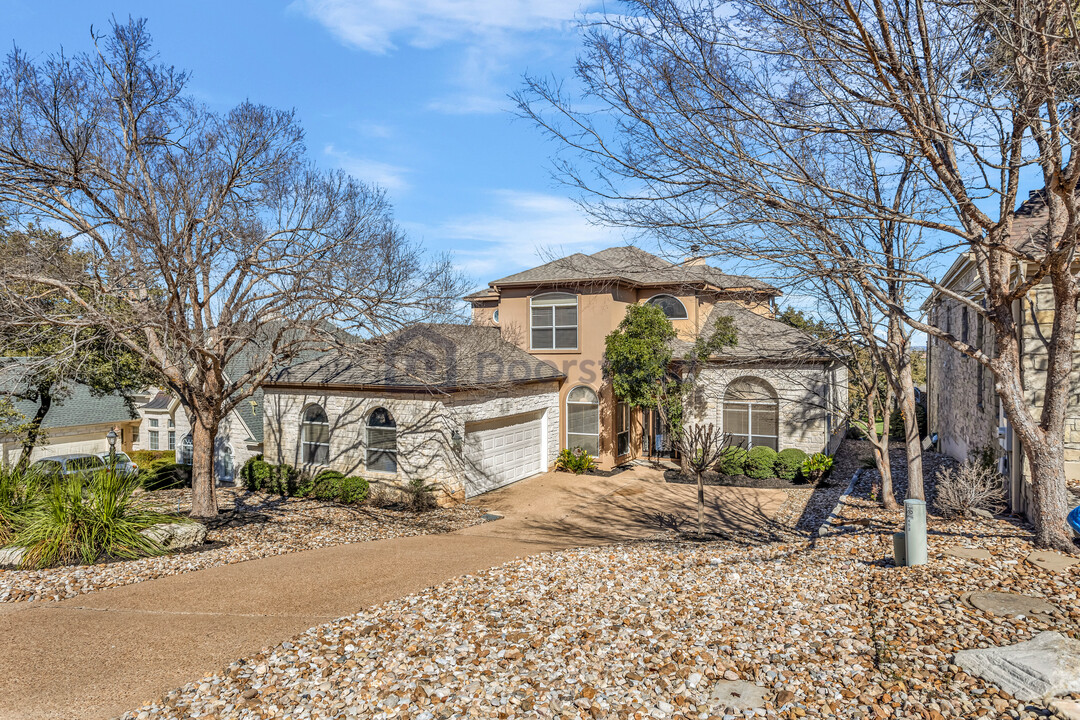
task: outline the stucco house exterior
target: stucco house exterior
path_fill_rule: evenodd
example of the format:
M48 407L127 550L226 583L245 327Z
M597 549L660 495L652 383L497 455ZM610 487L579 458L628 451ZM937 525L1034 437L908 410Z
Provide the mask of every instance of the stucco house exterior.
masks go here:
M707 359L688 410L688 422L713 422L744 444L832 452L846 430L847 382L845 367L810 336L773 318L777 289L756 279L726 274L697 258L675 264L634 247L615 247L589 255L575 254L490 283L488 287L465 298L472 307L472 325L421 326L375 343L367 358L321 358L292 367L264 385L267 418L264 445L267 458L314 469L328 467L398 482L417 477L443 483L449 495L465 498L548 469L560 450L579 447L597 457L602 469L672 451L655 412L637 410L617 401L603 375L604 338L618 326L631 303L654 303L663 309L677 331L676 358L689 349L700 335L708 338L720 317L733 317L739 343ZM392 468L383 451L392 426L396 440Z
M1029 514L1033 498L1031 480L1019 439L1013 431L994 387L994 376L981 365L934 337L927 344L927 419L929 433L937 435L939 450L963 462L987 446L996 450L1010 508L1015 512ZM1043 338L1048 336L1054 319L1053 296L1047 280L1033 288L1024 301L1017 301L1013 309L1021 350L1021 374L1025 392L1033 406L1041 403L1046 380L1047 348ZM961 303L935 291L922 307L932 324L989 353L994 347L993 328ZM1021 249L1037 250L1048 234L1048 212L1043 191L1034 191L1017 210L1012 232ZM1080 495L1080 391L1069 395L1066 419L1065 464L1067 479L1075 495ZM984 292L970 254L959 255L939 283L952 292L978 301ZM1080 390L1080 367L1073 369L1072 386ZM1028 268L1018 263L1013 272L1026 275Z

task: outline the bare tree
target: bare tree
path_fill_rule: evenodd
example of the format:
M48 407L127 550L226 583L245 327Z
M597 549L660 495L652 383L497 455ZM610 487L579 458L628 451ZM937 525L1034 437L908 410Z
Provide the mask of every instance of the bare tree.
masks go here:
M758 223L770 223L773 210L816 233L820 222L863 218L904 225L934 238L936 246L906 267L890 266L887 255L830 257L838 273L873 278L862 286L898 319L979 362L992 372L1000 400L1023 446L1031 471L1037 544L1069 549L1064 464L1065 422L1080 294L1074 259L1077 241L1080 160L1074 150L1080 132L1077 73L1080 45L1072 4L1057 1L933 0L911 4L830 0L743 0L723 4L710 0L631 0L622 11L591 22L577 72L590 111L578 112L560 85L532 80L520 98L524 111L590 161L582 171L571 157L558 163L566 179L584 192L598 218L660 232L676 242L711 242L720 248ZM880 284L896 278L918 283L982 316L994 332L992 354L923 318L911 300L891 296ZM1055 315L1047 335L1046 389L1040 400L1030 400L1022 377L1017 308L1038 287L1049 295ZM1045 235L1034 242L1014 231L1020 181L1040 181L1046 190L1048 218ZM979 281L978 293L958 293L932 279L927 260L959 249L969 254ZM891 180L878 195L844 169L867 166L865 158ZM897 206L892 198L906 173L921 187L919 204ZM906 418L910 363L899 367Z
M60 54L35 62L16 49L0 72L0 207L33 217L69 236L88 258L88 278L76 283L30 262L0 267L0 285L15 287L32 283L78 306L78 313L41 313L42 304L6 297L24 315L15 322L97 326L145 360L180 401L192 424L193 450L193 516L213 516L218 510L213 478L213 450L220 422L278 367L354 332L361 335L393 328L418 317L442 314L461 289L445 258L431 262L395 227L384 193L338 172L319 171L306 160L303 133L293 113L246 102L223 114L212 112L185 93L188 75L157 61L143 20L113 25L108 33L94 36L94 51L71 56Z
M681 428L675 438L675 442L684 459L686 465L695 475L697 487L698 536L704 536L704 474L719 462L723 453L731 444L731 436L715 427L713 423L697 423L687 427Z

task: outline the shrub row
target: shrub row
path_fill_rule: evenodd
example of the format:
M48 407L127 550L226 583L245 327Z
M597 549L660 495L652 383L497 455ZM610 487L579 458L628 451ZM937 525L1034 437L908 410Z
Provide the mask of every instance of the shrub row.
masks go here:
M819 480L824 473L817 472L823 462L820 458L828 458L830 468L832 459L820 452L811 457L800 449L790 448L777 452L766 446L758 446L747 450L741 447L731 446L724 451L717 465L717 471L727 475L737 475L742 474L755 479L764 479L777 477L791 482L799 477L811 481Z
M144 465L140 463L140 468L138 476L140 486L149 491L191 486L191 466L177 464L167 457L163 457Z
M295 468L285 463L277 465L266 462L260 454L246 461L240 471L240 478L243 485L248 491L260 491L287 497L312 497L323 500L331 500L349 504L361 502L368 497L369 485L366 479L356 476L345 476L341 471L325 470L312 477L303 475Z

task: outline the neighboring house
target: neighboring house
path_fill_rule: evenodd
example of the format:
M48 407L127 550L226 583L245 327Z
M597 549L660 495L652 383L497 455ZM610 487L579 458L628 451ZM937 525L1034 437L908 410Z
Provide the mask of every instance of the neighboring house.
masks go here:
M778 290L759 280L726 274L696 258L677 265L633 247L616 247L590 255L575 254L491 283L488 288L465 298L473 307L473 326L421 326L378 341L363 360L326 357L290 368L265 385L267 412L266 456L310 469L329 467L399 482L417 478L442 483L450 494L467 497L548 469L560 449L582 447L607 468L643 456L672 452L656 412L643 412L616 401L602 371L605 337L619 325L629 304L647 302L660 306L677 329L676 358L688 350L699 336L710 336L718 318L731 315L738 331L738 344L707 360L689 408L690 422L713 422L747 446L796 447L808 452L833 451L843 436L847 391L846 369L805 333L772 319Z
M993 374L978 363L934 337L927 345L927 416L929 433L937 435L938 449L959 460L966 460L988 447L996 451L1011 509L1028 515L1033 497L1031 480L1019 439L1014 433L995 390ZM1048 336L1054 319L1053 296L1048 281L1042 282L1014 306L1021 356L1021 373L1025 391L1033 406L1041 403L1047 363L1047 347L1043 338ZM957 301L935 291L922 307L932 324L989 353L994 347L993 329L978 315ZM1043 191L1034 191L1016 212L1013 229L1018 249L1036 252L1044 246L1048 230L1048 212ZM1065 464L1067 479L1075 492L1080 489L1080 393L1072 393L1066 412ZM966 253L958 257L939 282L947 290L979 301L984 292L970 254ZM1074 386L1080 379L1080 367L1074 369ZM1013 272L1025 274L1028 268L1018 265Z
M189 420L178 400L157 387L150 387L137 408L141 421L136 429L132 444L133 450L176 451L177 462L190 463L192 448ZM215 475L219 483L234 483L236 472L248 459L262 453L263 426L262 391L257 389L255 394L226 416L221 425L215 445Z
M115 429L119 436L115 449L126 451L133 450L132 441L137 432L139 420L123 397L116 395L95 396L86 385L74 384L65 391L59 393L42 424L45 435L31 453L31 461L58 455L81 453L102 453L110 451L107 436L109 431ZM22 453L22 437L0 434L0 465L12 465L17 463ZM38 406L34 401L13 400L14 408L26 418L32 418Z

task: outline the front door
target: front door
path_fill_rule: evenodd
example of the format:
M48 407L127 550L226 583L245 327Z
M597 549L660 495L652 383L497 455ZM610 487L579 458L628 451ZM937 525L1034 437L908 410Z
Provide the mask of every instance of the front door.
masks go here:
M651 458L674 458L676 454L665 427L660 413L655 409L643 409L643 454Z

